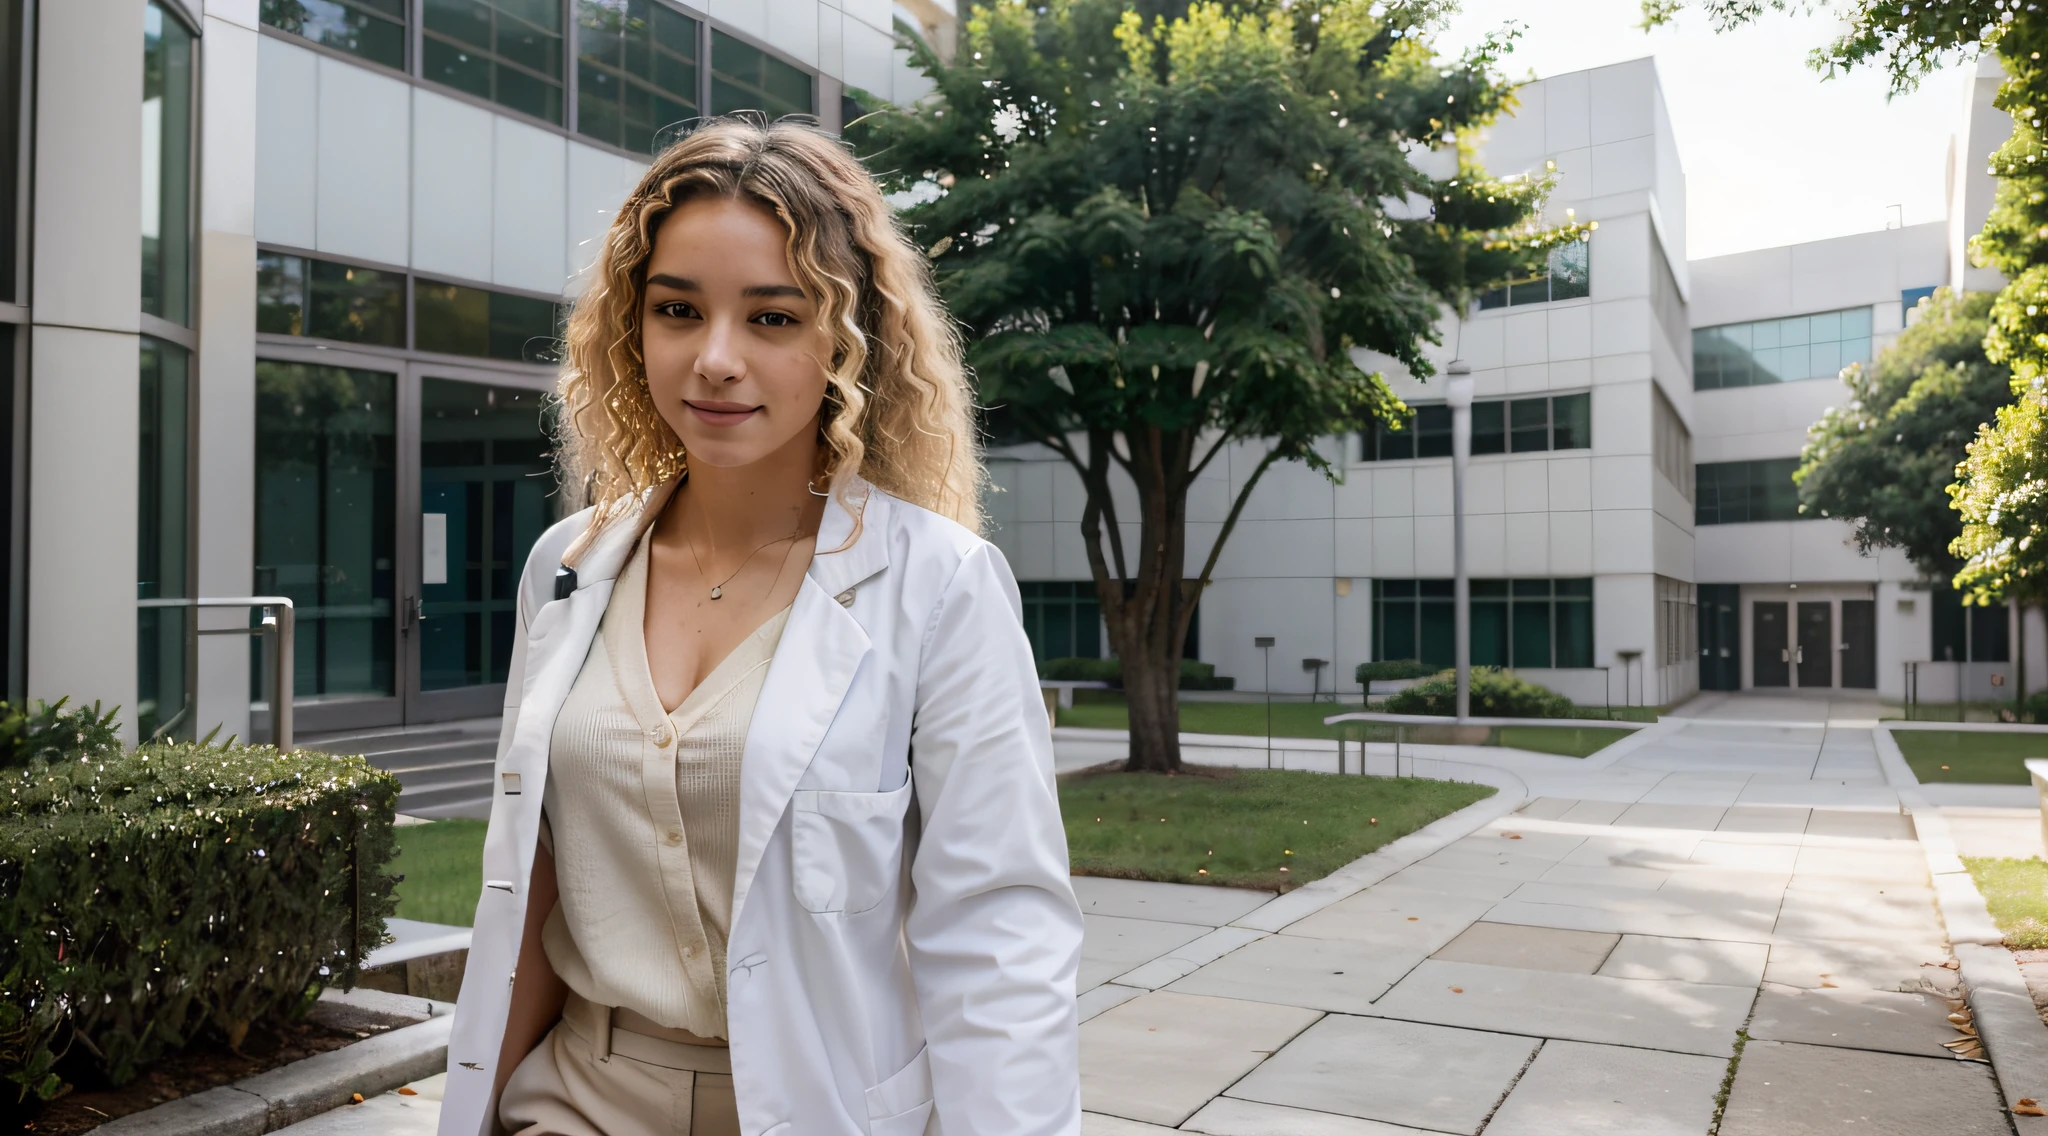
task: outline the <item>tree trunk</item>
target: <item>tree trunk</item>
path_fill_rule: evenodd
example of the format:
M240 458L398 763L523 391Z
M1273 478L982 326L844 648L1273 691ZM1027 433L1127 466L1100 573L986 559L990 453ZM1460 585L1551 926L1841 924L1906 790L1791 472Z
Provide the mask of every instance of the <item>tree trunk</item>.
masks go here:
M1151 650L1122 654L1124 688L1128 706L1129 728L1129 752L1126 771L1177 772L1180 768L1178 689L1178 658L1168 660L1165 667Z

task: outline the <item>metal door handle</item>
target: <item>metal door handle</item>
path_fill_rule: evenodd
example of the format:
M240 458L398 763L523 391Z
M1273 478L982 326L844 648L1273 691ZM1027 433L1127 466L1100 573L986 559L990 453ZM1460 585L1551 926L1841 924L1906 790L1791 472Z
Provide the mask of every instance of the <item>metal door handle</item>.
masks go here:
M1789 649L1781 648L1780 654L1781 656L1781 662L1789 662L1791 661Z
M1794 662L1798 664L1803 664L1803 645L1802 647L1797 648L1795 653Z
M423 620L423 601L422 597L416 595L406 597L401 605L401 632L409 632L418 623Z

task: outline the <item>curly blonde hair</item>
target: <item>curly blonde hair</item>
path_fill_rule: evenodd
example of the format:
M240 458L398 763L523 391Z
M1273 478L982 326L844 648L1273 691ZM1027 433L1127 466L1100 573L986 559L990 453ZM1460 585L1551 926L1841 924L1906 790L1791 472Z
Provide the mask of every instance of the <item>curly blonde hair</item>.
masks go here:
M686 471L681 442L659 414L649 393L641 340L647 268L660 224L683 201L704 194L755 201L773 211L788 233L787 255L793 276L818 305L833 342L820 430L826 477L834 496L858 518L845 493L854 475L895 496L933 510L979 533L983 473L958 338L935 296L926 259L898 230L890 207L867 172L838 142L806 124L725 118L711 121L662 151L613 219L584 295L576 301L567 323L557 455L566 496L598 509L587 536L638 502L645 491Z

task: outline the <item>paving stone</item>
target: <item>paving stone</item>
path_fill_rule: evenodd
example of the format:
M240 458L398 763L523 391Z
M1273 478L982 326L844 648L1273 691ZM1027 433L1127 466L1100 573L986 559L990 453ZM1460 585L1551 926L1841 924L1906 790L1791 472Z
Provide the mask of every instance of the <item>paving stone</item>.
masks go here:
M1490 901L1451 899L1439 894L1404 890L1380 886L1347 898L1284 928L1287 934L1341 940L1377 946L1393 952L1411 952L1420 958L1434 951L1482 916L1494 905Z
M434 1136L438 1128L446 1077L444 1073L404 1086L413 1090L411 1095L389 1092L370 1097L360 1105L339 1107L279 1130L280 1136Z
M1924 854L1914 842L1896 848L1868 845L1857 847L1810 845L1800 850L1794 870L1795 876L1810 875L1834 876L1851 879L1871 879L1932 886Z
M1524 881L1499 874L1482 874L1431 867L1426 864L1416 864L1391 875L1379 886L1440 893L1461 898L1481 900L1497 900L1505 898Z
M115 1136L258 1136L269 1131L268 1106L264 1099L228 1086L219 1086L113 1120L95 1130Z
M1596 973L1609 977L1679 981L1731 986L1755 986L1762 981L1771 949L1765 943L1625 935Z
M1430 957L1441 960L1592 975L1619 941L1619 935L1483 922L1475 923Z
M1540 797L1531 800L1516 811L1515 815L1539 819L1558 819L1581 802L1567 798L1547 797Z
M1948 945L1938 939L1914 940L1901 937L1860 940L1773 939L1764 980L1777 985L1819 989L1825 982L1839 987L1890 990L1918 989L1939 968L1926 966L1949 957Z
M1952 1056L1941 1044L1961 1036L1947 1020L1948 1008L1944 1001L1931 995L1855 988L1813 989L1765 986L1757 999L1748 1031L1752 1037L1767 1040L1796 1042L1944 1058Z
M1209 929L1194 924L1084 913L1084 938L1078 988L1084 992L1202 936Z
M1979 1063L1780 1042L1753 1041L1746 1045L1719 1132L1721 1136L1803 1136L1849 1132L1870 1136L2010 1136L1990 1067Z
M1784 833L1805 833L1811 810L1804 808L1778 808L1749 805L1737 805L1729 808L1717 826L1717 831L1731 832Z
M1665 870L1686 864L1700 838L1695 834L1674 830L1669 834L1636 834L1628 836L1593 836L1559 862L1567 865L1631 867Z
M1672 871L1652 868L1559 864L1544 874L1538 882L1621 888L1640 890L1655 890L1673 878Z
M1082 1117L1081 1136L1152 1136L1156 1134L1174 1133L1176 1129L1129 1120L1104 1114L1084 1111Z
M1449 1132L1474 1133L1537 1047L1533 1039L1437 1025L1334 1015L1321 1020L1227 1092L1231 1097Z
M1376 1015L1484 1030L1726 1057L1756 995L1753 988L1617 978L1425 960L1373 1006Z
M1464 847L1479 850L1507 850L1519 855L1559 860L1583 844L1586 838L1582 833L1553 831L1520 824L1514 815L1495 820L1474 833L1448 845L1446 850Z
M1080 1026L1082 1096L1088 1110L1155 1124L1177 1125L1320 1017L1316 1011L1257 1002L1154 992L1112 1008Z
M1642 827L1710 831L1719 823L1728 805L1686 804L1644 804L1638 803L1623 813L1614 823L1618 827Z
M266 1100L270 1127L278 1129L350 1103L353 1093L378 1094L434 1075L447 1067L446 1051L454 1017L442 1016L380 1034L336 1050L318 1054L237 1082L234 1088Z
M1573 823L1600 825L1610 825L1629 807L1629 803L1608 801L1578 801L1558 819Z
M1374 944L1280 934L1262 938L1198 969L1167 987L1174 992L1243 999L1338 1012L1370 1012L1372 1003L1424 957L1418 953L1396 953Z
M1095 914L1222 927L1274 898L1272 892L1235 888L1078 876L1071 880L1083 914Z
M1425 1130L1364 1119L1219 1096L1181 1126L1180 1131L1206 1133L1215 1136L1426 1136Z
M1084 1022L1107 1010L1144 994L1147 990L1114 983L1103 983L1080 994L1077 999L1080 1020Z
M1165 986L1243 946L1264 936L1265 932L1237 926L1226 926L1214 929L1169 952L1119 976L1116 980L1120 984L1149 990Z
M1697 1136L1708 1127L1727 1062L1719 1058L1558 1040L1547 1041L1487 1126L1487 1136L1545 1136L1613 1133L1631 1136Z
M1941 938L1947 931L1934 904L1932 890L1909 885L1878 892L1844 881L1848 886L1832 889L1802 887L1786 891L1776 925L1777 935L1793 938L1828 938L1849 935L1879 937Z
M1806 833L1813 835L1852 837L1892 840L1915 840L1916 834L1910 817L1900 813L1893 813L1814 809Z
M1800 850L1799 845L1791 844L1703 840L1692 851L1688 858L1691 864L1747 871L1789 874L1795 871Z
M1538 879L1559 861L1555 858L1521 854L1511 848L1505 849L1491 845L1475 849L1460 842L1436 852L1420 861L1418 866L1492 877L1525 881Z

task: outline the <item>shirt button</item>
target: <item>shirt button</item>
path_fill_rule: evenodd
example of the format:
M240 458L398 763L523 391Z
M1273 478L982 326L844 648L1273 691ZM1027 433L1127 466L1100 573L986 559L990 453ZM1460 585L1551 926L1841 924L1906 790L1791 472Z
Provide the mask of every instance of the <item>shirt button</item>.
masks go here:
M650 732L651 741L658 747L664 747L668 745L671 739L671 731L665 726L661 726L654 729Z
M667 844L671 846L679 845L683 839L683 833L679 830L671 830L666 833L665 838Z

